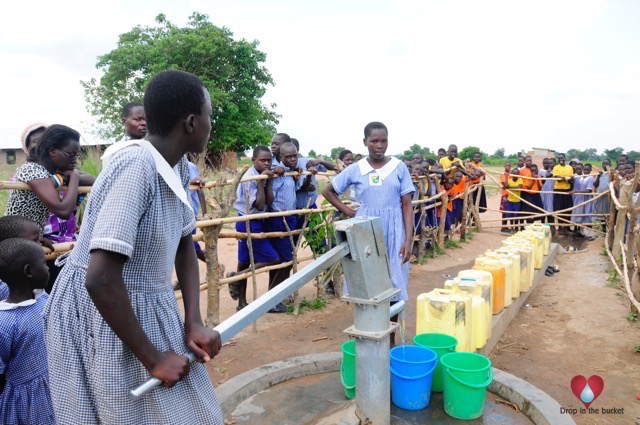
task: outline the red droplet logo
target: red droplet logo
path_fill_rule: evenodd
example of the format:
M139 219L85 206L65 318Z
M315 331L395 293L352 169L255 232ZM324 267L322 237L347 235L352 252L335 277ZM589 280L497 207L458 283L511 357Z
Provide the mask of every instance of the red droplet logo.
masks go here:
M602 392L604 388L604 381L600 376L594 375L590 376L588 379L581 375L573 377L571 381L571 388L574 394L585 406L587 409L595 401Z

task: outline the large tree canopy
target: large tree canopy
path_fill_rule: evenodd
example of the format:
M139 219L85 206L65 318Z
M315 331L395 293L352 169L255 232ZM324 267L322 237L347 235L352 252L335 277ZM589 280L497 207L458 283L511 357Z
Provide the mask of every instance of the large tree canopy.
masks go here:
M467 159L473 159L473 157L476 152L480 152L482 160L488 156L477 147L475 146L468 146L464 148L459 152L458 157L464 160Z
M273 85L272 77L264 65L266 54L258 50L258 41L234 40L231 30L213 25L206 15L195 12L190 17L186 27L178 28L166 19L162 13L156 17L157 27L136 27L127 33L120 35L116 49L98 58L97 67L105 72L98 83L95 79L82 82L89 111L102 126L98 131L104 139L119 139L122 135L121 119L123 106L131 101L141 101L147 83L156 73L169 69L179 69L196 74L203 80L211 95L213 108L212 129L209 148L214 150L243 151L256 145L269 143L279 117L273 110L275 104L263 105L261 101L268 85Z

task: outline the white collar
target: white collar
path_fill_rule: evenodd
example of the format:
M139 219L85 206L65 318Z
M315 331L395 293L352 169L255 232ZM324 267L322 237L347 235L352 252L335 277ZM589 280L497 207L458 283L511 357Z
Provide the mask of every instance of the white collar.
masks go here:
M374 169L370 164L366 158L363 158L357 163L362 176L363 176L371 172L376 172L380 177L383 180L390 175L401 162L400 160L392 156L389 161L385 165L379 169Z
M107 167L113 154L122 149L134 145L138 145L146 149L153 157L156 164L156 169L158 173L162 177L169 187L183 203L191 208L187 195L181 183L177 169L177 167L172 168L165 159L150 142L144 139L137 139L116 143L108 147L101 158L103 162L103 169Z
M35 289L34 292L34 298L23 301L19 303L9 303L5 300L0 302L0 311L3 311L15 309L32 305L36 303L38 298L39 298L45 293L43 289Z

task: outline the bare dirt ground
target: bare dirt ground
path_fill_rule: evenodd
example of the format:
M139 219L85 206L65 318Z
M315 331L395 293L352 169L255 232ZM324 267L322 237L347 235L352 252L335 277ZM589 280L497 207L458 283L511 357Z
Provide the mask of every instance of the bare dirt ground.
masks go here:
M608 258L601 255L602 239L581 244L579 240L568 237L554 241L563 246L580 245L581 251L555 257L561 272L545 279L535 290L502 337L490 356L494 366L522 378L546 392L566 408L578 408L583 406L571 391L570 382L575 375L600 375L605 382L604 390L590 407L600 409L624 408L624 414L587 413L572 415L578 424L640 424L640 401L635 399L640 390L640 354L633 351L640 342L640 325L627 320L628 302L619 290L608 286ZM227 343L220 354L207 366L214 385L218 385L239 374L270 362L312 353L340 351L340 344L348 338L342 331L353 323L353 306L331 297L322 310L306 310L297 317L287 314L267 314L257 322L256 331L249 327ZM448 275L455 275L459 270L470 268L476 256L488 249L499 247L505 236L496 229L487 229L473 235L471 243L462 243L461 248L448 250L445 254L422 265L412 264L410 275L406 330L408 342L415 334L415 300L419 294L441 286ZM230 271L236 268L236 240L222 239L221 261ZM221 316L223 320L235 313L235 304L225 289L222 293ZM316 298L316 289L310 282L300 293L309 299ZM265 275L260 276L257 294L263 294L266 289ZM483 213L483 220L496 219L497 213ZM497 196L489 199L489 208L497 206ZM200 302L204 313L206 309L205 292ZM200 270L204 278L204 264Z

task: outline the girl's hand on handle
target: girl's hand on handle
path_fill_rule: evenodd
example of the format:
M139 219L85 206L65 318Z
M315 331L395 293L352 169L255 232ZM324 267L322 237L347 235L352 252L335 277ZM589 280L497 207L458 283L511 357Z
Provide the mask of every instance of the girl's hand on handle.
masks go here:
M349 218L354 218L356 214L356 210L352 208L347 206L347 209L345 213Z
M219 332L208 328L201 324L194 324L185 327L186 337L186 343L189 350L195 354L198 362L203 363L208 361L219 353L221 346L221 341Z
M187 357L182 355L178 355L172 351L168 351L164 352L159 352L158 357L154 363L153 367L148 371L152 376L162 381L165 387L170 388L183 378L188 375L190 370L189 361Z
M189 182L190 185L195 185L199 186L199 189L201 189L204 187L205 183L206 182L202 181L199 177L196 177Z

